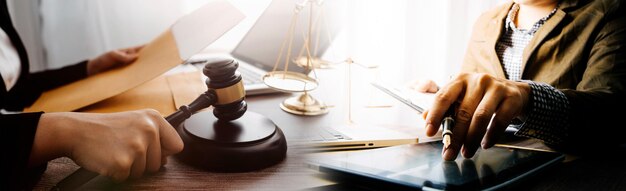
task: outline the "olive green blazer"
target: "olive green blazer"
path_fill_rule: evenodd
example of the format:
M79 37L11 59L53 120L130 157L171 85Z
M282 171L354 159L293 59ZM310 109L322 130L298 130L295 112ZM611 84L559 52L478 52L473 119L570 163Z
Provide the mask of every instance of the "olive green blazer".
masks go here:
M562 0L557 11L537 32L524 51L522 65L522 79L547 83L557 88L565 94L570 104L569 127L553 127L556 128L567 128L566 144L555 147L576 151L594 151L599 146L626 142L626 12L623 0ZM513 3L509 2L486 12L480 16L474 26L462 67L462 72L473 72L486 73L501 78L505 78L505 73L496 53L496 43L503 32L506 16Z

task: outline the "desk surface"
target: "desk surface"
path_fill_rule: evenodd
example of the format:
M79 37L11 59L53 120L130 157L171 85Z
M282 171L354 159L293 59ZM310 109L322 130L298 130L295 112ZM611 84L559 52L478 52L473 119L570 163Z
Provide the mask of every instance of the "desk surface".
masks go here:
M259 171L246 173L213 173L197 169L180 162L175 157L170 157L168 163L162 171L137 180L128 181L122 184L111 185L120 189L151 189L155 188L166 189L214 189L237 190L295 190L316 187L331 184L328 180L321 179L316 172L305 166L306 153L293 149L288 149L287 158L282 163ZM319 89L311 94L332 106L329 114L318 116L299 116L286 113L280 109L279 103L293 95L283 93L246 97L250 109L248 110L263 114L274 121L283 131L286 136L289 145L307 137L307 132L315 128L346 124L349 120L345 109L346 97L345 84L338 86L341 82L334 82L329 80L321 84ZM382 103L386 107L376 107L363 110L357 108L367 108L362 105L371 104L380 105L381 103L367 103L371 98L371 92L367 93L367 96L356 96L352 103L355 110L352 115L353 123L363 123L375 121L379 124L396 128L402 130L409 131L413 134L423 134L414 126L423 124L418 122L421 118L414 111L390 98L372 87L366 91L378 91L380 96L387 98L388 102ZM50 162L46 171L39 182L35 185L35 189L43 189L47 190L77 169L77 165L67 158L60 158ZM398 124L394 121L403 121L406 123Z
M213 173L194 168L180 162L173 157L169 157L169 162L161 172L140 179L128 181L121 184L109 185L104 189L138 190L151 190L155 189L178 190L200 189L205 190L299 190L303 189L322 190L368 190L354 185L334 182L315 171L307 168L304 162L307 154L295 149L288 149L287 158L279 164L259 171L244 173ZM626 152L620 152L612 157L601 156L597 158L585 158L572 161L546 171L519 186L519 190L595 190L599 189L626 190L626 164L623 160ZM309 116L305 117L289 114L279 109L278 104L292 95L286 94L278 94L248 97L249 110L264 114L275 122L284 132L290 145L305 137L309 130L318 127L330 126L346 123L348 119L346 105L347 93L342 86L320 84L319 90L314 90L313 95L325 101L332 106L330 113L322 116ZM365 88L366 93L357 94L361 99L352 99L352 120L356 123L375 123L419 136L422 141L426 138L423 135L421 117L409 108L390 98L379 102L371 102L378 99L371 96L387 96L374 89ZM37 190L48 190L79 167L69 159L61 158L49 162L47 170L33 189ZM365 107L368 105L377 107Z
M111 184L111 182L105 182L101 185L97 185L96 189L107 189L111 188L125 190L151 190L155 189L174 190L204 189L211 190L299 190L329 184L331 182L315 177L316 172L306 168L304 161L306 155L294 149L288 149L287 158L279 164L256 172L240 173L214 173L194 168L179 161L174 157L168 158L168 162L163 170L153 175L119 184ZM292 144L303 132L299 129L311 126L324 117L307 117L303 118L284 113L276 104L290 96L283 94L277 94L260 97L248 98L249 110L265 114L274 121L283 131L287 138L288 144ZM35 190L48 190L62 179L78 169L77 165L67 158L60 158L50 162L46 171L39 182L35 186ZM286 124L305 124L302 126L284 125Z

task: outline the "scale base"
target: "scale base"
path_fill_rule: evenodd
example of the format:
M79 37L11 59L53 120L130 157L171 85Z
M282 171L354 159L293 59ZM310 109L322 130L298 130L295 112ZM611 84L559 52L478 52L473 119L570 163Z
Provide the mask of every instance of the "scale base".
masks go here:
M298 115L314 116L328 113L329 111L328 107L322 102L314 98L309 94L305 92L305 93L287 99L280 104L281 109L287 112Z
M220 172L245 172L257 170L274 165L282 161L286 157L287 145L283 132L268 118L257 113L251 112L247 112L240 118L231 122L218 121L210 111L203 111L193 115L177 128L177 130L185 145L183 151L176 156L184 162L191 165L211 171Z

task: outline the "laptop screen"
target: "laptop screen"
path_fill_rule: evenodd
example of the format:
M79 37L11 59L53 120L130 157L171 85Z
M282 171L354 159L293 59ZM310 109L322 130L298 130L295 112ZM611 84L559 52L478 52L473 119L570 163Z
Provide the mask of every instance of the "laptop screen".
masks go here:
M272 71L279 55L283 41L285 45L277 70L284 69L289 41L288 37L289 31L295 12L296 5L307 1L303 0L273 0L267 8L231 53L234 57L238 59L267 71ZM339 31L342 24L339 18L342 10L343 1L334 0L330 1L318 1L323 3L313 7L314 16L313 20L314 26L312 32L311 54L317 57L321 57ZM292 61L300 56L307 56L306 49L304 49L305 38L307 37L308 31L310 12L310 4L308 4L298 13L296 21L292 41L290 60L288 69L291 71L303 72L305 68L297 67ZM316 17L320 11L322 16Z

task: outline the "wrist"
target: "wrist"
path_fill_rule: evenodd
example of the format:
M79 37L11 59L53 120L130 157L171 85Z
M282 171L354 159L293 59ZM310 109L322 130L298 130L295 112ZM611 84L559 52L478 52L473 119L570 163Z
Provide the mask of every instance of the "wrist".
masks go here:
M67 125L68 118L67 117L67 113L44 113L40 118L31 151L29 162L29 166L33 167L34 166L45 163L47 161L57 158L70 155L73 143L70 143L74 140L70 137L75 135L74 129L71 126Z
M87 61L87 76L90 76L95 74L98 73L98 72L95 66L97 65L96 63L96 59L91 59Z
M528 82L522 81L517 81L516 84L520 92L522 101L522 108L520 114L517 116L520 118L525 118L530 111L532 99L531 93L532 95L532 89Z

